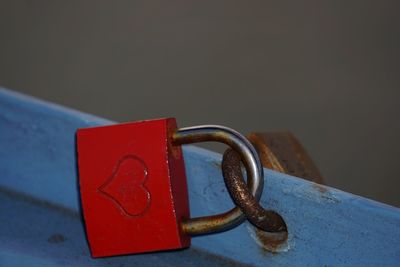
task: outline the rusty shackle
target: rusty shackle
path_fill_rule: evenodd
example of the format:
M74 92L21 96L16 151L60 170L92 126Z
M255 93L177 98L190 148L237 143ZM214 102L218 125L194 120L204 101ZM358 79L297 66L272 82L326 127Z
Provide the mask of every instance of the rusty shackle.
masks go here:
M224 143L231 147L224 155L222 166L223 174L225 183L233 199L237 206L234 208L222 214L189 219L183 222L181 226L183 232L189 235L197 235L225 231L240 225L246 218L252 223L262 230L270 232L277 232L286 230L286 227L281 217L273 211L267 211L260 206L259 201L262 194L264 183L263 168L258 154L248 139L236 131L227 127L215 125L205 125L178 129L172 136L172 141L174 145L178 145L201 142L214 141ZM247 173L247 185L244 181L241 170L241 163L242 161Z

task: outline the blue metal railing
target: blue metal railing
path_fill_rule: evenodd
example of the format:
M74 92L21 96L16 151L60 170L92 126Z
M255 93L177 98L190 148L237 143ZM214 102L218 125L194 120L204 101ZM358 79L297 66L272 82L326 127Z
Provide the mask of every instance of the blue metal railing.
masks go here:
M192 241L192 247L187 250L96 259L90 257L81 219L77 185L77 175L75 157L75 132L77 128L114 123L109 121L6 90L0 88L0 266L108 266L156 264L160 266L198 266L232 264L241 264L277 266L398 266L400 262L400 209L331 188L265 169L265 185L261 203L266 208L275 210L285 219L289 234L288 241L273 253L263 248L262 241L250 223L245 223L233 230L218 234L195 237ZM195 217L202 215L219 213L233 207L233 203L226 190L218 163L221 159L221 155L192 146L185 146L184 151L189 188L191 215Z

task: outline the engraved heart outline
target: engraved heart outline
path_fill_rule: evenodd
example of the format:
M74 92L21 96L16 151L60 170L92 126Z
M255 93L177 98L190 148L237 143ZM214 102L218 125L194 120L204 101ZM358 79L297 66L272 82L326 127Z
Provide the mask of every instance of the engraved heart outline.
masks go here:
M151 194L149 190L145 184L148 179L148 169L146 165L142 159L132 154L128 154L121 158L118 162L111 175L98 189L99 192L106 197L116 204L116 206L124 212L127 216L134 217L138 217L144 215L148 210L150 206L151 202ZM131 212L123 206L125 205L105 189L112 184L116 178L118 174L122 164L128 160L134 160L140 163L143 168L143 172L144 177L142 181L138 185L146 194L146 204L144 208L140 212L134 213Z

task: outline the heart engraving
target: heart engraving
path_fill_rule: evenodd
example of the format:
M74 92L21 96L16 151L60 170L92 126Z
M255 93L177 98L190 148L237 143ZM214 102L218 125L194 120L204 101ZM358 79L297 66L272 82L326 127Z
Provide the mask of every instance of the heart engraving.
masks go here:
M147 180L148 176L147 166L145 164L141 159L133 155L127 155L118 161L118 162L111 176L98 190L104 195L113 201L127 216L135 217L145 214L149 207L151 202L151 195L145 184Z

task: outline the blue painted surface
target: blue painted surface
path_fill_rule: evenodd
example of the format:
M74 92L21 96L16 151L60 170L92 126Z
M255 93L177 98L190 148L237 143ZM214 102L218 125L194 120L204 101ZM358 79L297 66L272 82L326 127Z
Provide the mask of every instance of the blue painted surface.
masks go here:
M265 169L265 187L261 202L263 206L278 211L286 221L289 231L289 241L275 254L263 249L254 233L253 227L246 223L229 232L192 238L192 248L182 251L127 256L93 260L89 256L79 211L75 158L74 135L77 128L107 124L111 122L5 90L0 90L0 188L0 229L0 266L37 266L85 266L110 264L114 266L151 263L163 266L176 265L188 266L232 264L243 264L277 266L311 265L309 266L400 266L400 209L327 187L322 187L310 182ZM184 150L190 194L191 216L196 216L221 212L234 206L225 188L219 166L221 155L191 146L185 146ZM66 208L68 212L24 198L9 192L19 192L38 200L45 200L53 205ZM56 243L47 241L56 232L67 238L64 242Z
M46 267L55 266L129 266L201 266L220 265L233 263L228 260L197 249L192 249L154 254L147 254L99 259L92 259L85 239L84 231L80 216L76 213L59 209L18 196L0 190L0 203L1 210L0 219L0 266L30 266Z

